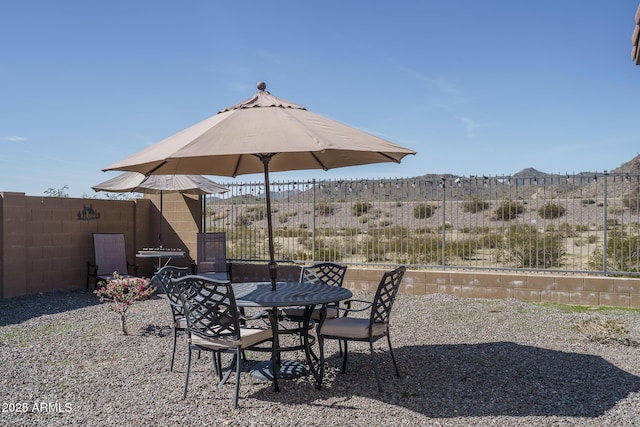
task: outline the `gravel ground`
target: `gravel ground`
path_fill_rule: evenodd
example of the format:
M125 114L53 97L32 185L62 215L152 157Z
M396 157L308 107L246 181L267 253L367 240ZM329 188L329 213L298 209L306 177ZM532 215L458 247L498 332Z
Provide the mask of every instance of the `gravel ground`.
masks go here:
M316 390L308 377L281 382L281 392L275 394L268 383L256 381L243 372L238 410L231 409L234 379L216 391L213 381L210 357L194 358L187 400L181 400L186 362L185 340L180 340L174 372L168 371L171 351L170 313L164 294L134 305L128 313L129 336L121 335L118 316L106 310L89 291L55 292L0 301L0 356L3 366L0 384L0 426L71 426L276 425L280 426L333 425L542 426L621 426L640 425L640 311L622 310L567 311L560 307L535 305L515 300L463 299L445 295L399 296L392 317L392 338L402 377L394 377L385 339L376 344L385 391L379 394L370 367L367 345L351 344L348 372L341 375L336 344L328 343L328 372L322 391ZM250 360L269 357L261 353L249 353Z

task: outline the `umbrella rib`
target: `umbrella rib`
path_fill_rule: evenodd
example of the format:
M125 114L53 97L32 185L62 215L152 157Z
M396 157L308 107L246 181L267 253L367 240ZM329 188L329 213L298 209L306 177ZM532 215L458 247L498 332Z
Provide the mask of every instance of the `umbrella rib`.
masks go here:
M316 161L324 171L327 171L328 169L320 159L314 152L311 152L311 154Z
M379 152L377 153L384 157L395 163L400 163L400 160L397 159L382 152Z

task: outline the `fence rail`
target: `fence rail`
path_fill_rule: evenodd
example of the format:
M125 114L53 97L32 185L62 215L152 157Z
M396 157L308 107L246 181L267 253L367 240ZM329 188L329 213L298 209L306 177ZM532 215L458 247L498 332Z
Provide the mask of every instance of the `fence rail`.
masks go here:
M301 261L334 261L349 264L403 264L418 268L537 271L617 275L640 275L640 174L604 173L570 175L492 176L461 177L448 175L403 179L378 179L283 181L271 182L272 212L276 256L281 260ZM230 188L229 194L204 197L203 226L206 231L226 231L230 259L268 260L264 190L264 182L232 182L223 184Z

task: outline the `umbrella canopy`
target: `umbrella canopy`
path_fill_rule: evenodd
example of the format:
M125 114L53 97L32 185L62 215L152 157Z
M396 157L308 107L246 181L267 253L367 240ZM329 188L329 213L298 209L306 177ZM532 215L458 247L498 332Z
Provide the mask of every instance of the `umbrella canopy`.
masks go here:
M266 84L260 81L258 91L252 98L220 111L215 115L194 125L104 169L113 170L135 171L145 174L170 174L193 173L235 177L243 174L264 173L271 277L274 290L276 278L272 232L269 180L269 172L315 169L325 169L385 162L400 162L403 157L416 152L372 135L308 111L302 106L277 98L266 91Z
M183 193L196 195L209 194L218 194L227 192L229 189L210 180L200 175L154 175L146 176L140 173L134 172L126 172L92 187L94 191L117 192L131 192L157 194L166 191L174 191Z
M177 192L194 195L211 194L220 194L229 191L229 189L210 180L199 175L154 175L146 176L140 173L134 172L126 172L92 187L93 191L118 192L130 192L154 194L160 194L160 214L162 219L163 213L163 192ZM162 220L161 218L159 232L159 242L161 248L163 244L162 233Z

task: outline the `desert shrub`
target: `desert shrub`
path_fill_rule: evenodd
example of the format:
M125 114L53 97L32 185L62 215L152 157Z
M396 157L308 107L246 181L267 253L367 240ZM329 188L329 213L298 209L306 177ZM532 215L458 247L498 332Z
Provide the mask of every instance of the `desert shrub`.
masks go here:
M339 261L341 258L340 252L337 248L327 247L320 248L316 248L315 255L315 260L320 261Z
M576 237L579 235L578 234L574 227L570 224L565 222L565 223L560 224L559 228L558 229L559 233L564 237Z
M406 239L409 235L409 231L407 227L399 226L395 226L387 228L386 233L387 236L390 237L398 238L402 238Z
M448 221L443 224L445 225L441 225L438 227L438 231L442 232L443 228L446 230L448 230L452 228L452 224Z
M387 219L380 219L378 222L378 226L381 227L389 227L387 226L391 225L391 221Z
M506 262L511 263L517 268L544 268L559 267L562 265L566 252L557 234L539 232L536 227L530 225L524 226L514 226L510 227L510 231L502 244L502 257Z
M611 215L620 215L624 213L624 207L620 206L609 206L608 209L608 213Z
M561 217L565 214L566 210L564 206L558 204L552 203L547 203L538 209L538 214L541 218L548 219L555 219Z
M515 201L507 200L502 203L495 211L495 217L497 220L501 220L505 221L509 220L514 219L520 214L524 211L524 207L522 203Z
M324 216L322 217L334 215L333 214L335 213L335 208L333 204L328 202L319 202L316 207L316 212L318 216Z
M424 219L429 218L434 214L434 210L438 208L430 204L424 203L419 203L414 206L413 211L414 217L417 219Z
M406 264L414 264L437 265L442 264L442 241L439 237L430 235L413 238L408 240L406 252L407 256Z
M577 224L579 225L575 225L575 231L578 232L585 232L589 231L589 226L585 224Z
M606 246L607 252L607 270L613 272L640 272L640 235L628 236L624 233L613 233L608 237ZM589 268L593 270L600 271L604 271L604 256L603 249L598 246L592 253L589 259Z
M245 227L250 226L252 221L251 220L247 215L240 215L236 217L234 221L234 225L237 227Z
M266 213L266 209L265 206L250 206L245 209L246 215L249 219L251 221L261 220L265 218Z
M483 211L490 207L490 203L476 195L475 195L464 201L462 205L463 207L463 211L469 213L475 213Z
M352 215L355 216L361 216L367 213L368 211L372 206L372 204L368 202L363 201L359 201L352 204L351 209Z
M573 325L572 329L582 335L589 341L604 344L622 344L637 347L638 343L632 340L629 336L629 330L624 323L614 319L598 318L590 318Z
M628 209L633 213L637 213L640 209L640 193L638 189L624 195L622 201L623 206Z
M596 201L592 199L582 199L581 202L584 205L588 205L597 203L596 202Z
M479 246L478 239L467 239L453 242L452 241L451 250L452 254L464 260L468 260L474 257L476 253Z
M303 261L311 259L310 255L307 252L303 251L297 251L293 254L292 259L295 260L301 260Z

